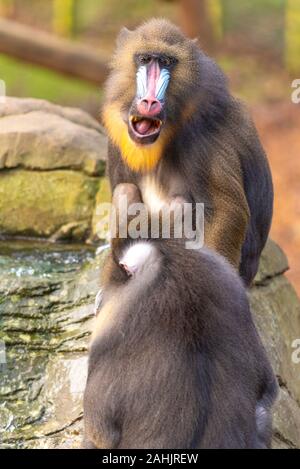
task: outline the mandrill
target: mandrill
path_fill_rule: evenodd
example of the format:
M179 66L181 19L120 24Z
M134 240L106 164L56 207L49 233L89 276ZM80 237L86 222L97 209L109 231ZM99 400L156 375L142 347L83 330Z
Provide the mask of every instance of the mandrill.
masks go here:
M178 28L165 20L153 19L132 31L122 30L117 41L117 47L112 63L112 70L106 86L106 97L103 109L103 121L109 135L108 170L112 190L120 183L134 183L140 188L144 202L153 210L157 210L179 197L193 204L205 203L205 245L223 255L239 271L246 285L250 285L257 271L259 258L268 236L272 216L273 196L272 180L266 157L253 123L243 105L230 95L226 79L214 61L203 53L194 41L185 37Z
M277 383L252 319L245 289L237 273L223 257L206 248L196 250L186 249L184 239L158 239L116 237L112 242L112 249L105 263L103 274L103 295L100 312L97 317L90 347L88 376L84 399L85 448L120 449L128 448L161 449L223 448L267 448L271 443L271 407L277 394ZM131 204L139 201L140 194L135 185L121 183L114 191L113 204L118 209L120 197L126 194Z

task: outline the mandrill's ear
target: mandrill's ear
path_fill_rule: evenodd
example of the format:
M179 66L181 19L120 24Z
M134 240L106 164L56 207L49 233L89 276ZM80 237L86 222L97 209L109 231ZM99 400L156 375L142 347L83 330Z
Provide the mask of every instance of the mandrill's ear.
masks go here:
M117 47L121 46L129 37L132 33L133 32L129 30L125 27L123 27L120 32L118 36L117 37L116 41Z

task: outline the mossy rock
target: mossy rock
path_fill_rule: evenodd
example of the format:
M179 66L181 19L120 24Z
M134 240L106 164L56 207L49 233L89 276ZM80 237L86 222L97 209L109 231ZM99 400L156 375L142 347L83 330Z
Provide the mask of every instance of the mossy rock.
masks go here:
M91 224L92 215L96 196L100 183L100 179L88 176L79 172L66 170L50 171L32 171L20 169L5 171L0 172L0 235L16 235L46 237L52 236L64 226L72 223L72 230L76 238L84 237L86 232ZM75 229L77 223L77 233Z
M7 97L0 109L0 235L13 237L28 236L48 238L52 241L65 240L87 240L88 236L99 240L91 225L94 218L94 206L101 198L102 191L97 195L99 187L103 186L101 181L104 176L107 147L107 139L103 129L97 121L82 110L58 106L43 100L11 98ZM105 193L105 202L108 197Z
M95 204L92 221L92 231L91 240L107 240L109 227L108 223L109 219L109 213L111 198L111 191L110 184L107 178L102 178L100 182L100 186L96 197Z

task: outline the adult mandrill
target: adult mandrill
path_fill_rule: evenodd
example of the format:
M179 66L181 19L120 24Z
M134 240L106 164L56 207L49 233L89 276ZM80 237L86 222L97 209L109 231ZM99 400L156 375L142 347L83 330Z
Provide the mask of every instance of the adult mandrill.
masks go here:
M197 250L186 249L184 239L161 239L144 239L116 238L112 240L112 249L104 267L102 307L96 319L90 350L88 378L84 398L85 448L131 448L158 449L223 448L265 448L271 444L271 407L277 392L276 380L252 320L245 289L238 275L223 257L205 248ZM126 184L116 187L112 203L118 208L121 196L127 195L130 203L141 201L136 186Z
M272 217L273 195L272 182L268 164L253 123L242 105L230 95L225 77L213 60L206 56L193 41L186 38L177 27L164 20L153 19L131 32L125 29L121 31L106 88L106 99L103 110L103 120L109 135L108 172L113 190L118 183L129 182L137 184L142 192L143 199L152 209L159 208L178 196L192 203L201 202L205 204L205 244L223 255L238 268L245 283L249 285L257 272L259 258L267 238Z

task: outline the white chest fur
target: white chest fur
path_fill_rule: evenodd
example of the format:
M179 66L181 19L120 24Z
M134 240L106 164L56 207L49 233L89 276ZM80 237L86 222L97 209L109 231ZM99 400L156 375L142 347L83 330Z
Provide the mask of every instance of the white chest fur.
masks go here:
M157 180L154 176L150 176L146 175L148 176L144 176L140 184L140 188L142 193L143 202L154 212L159 212L165 205L169 203L168 197L161 185L157 181Z

